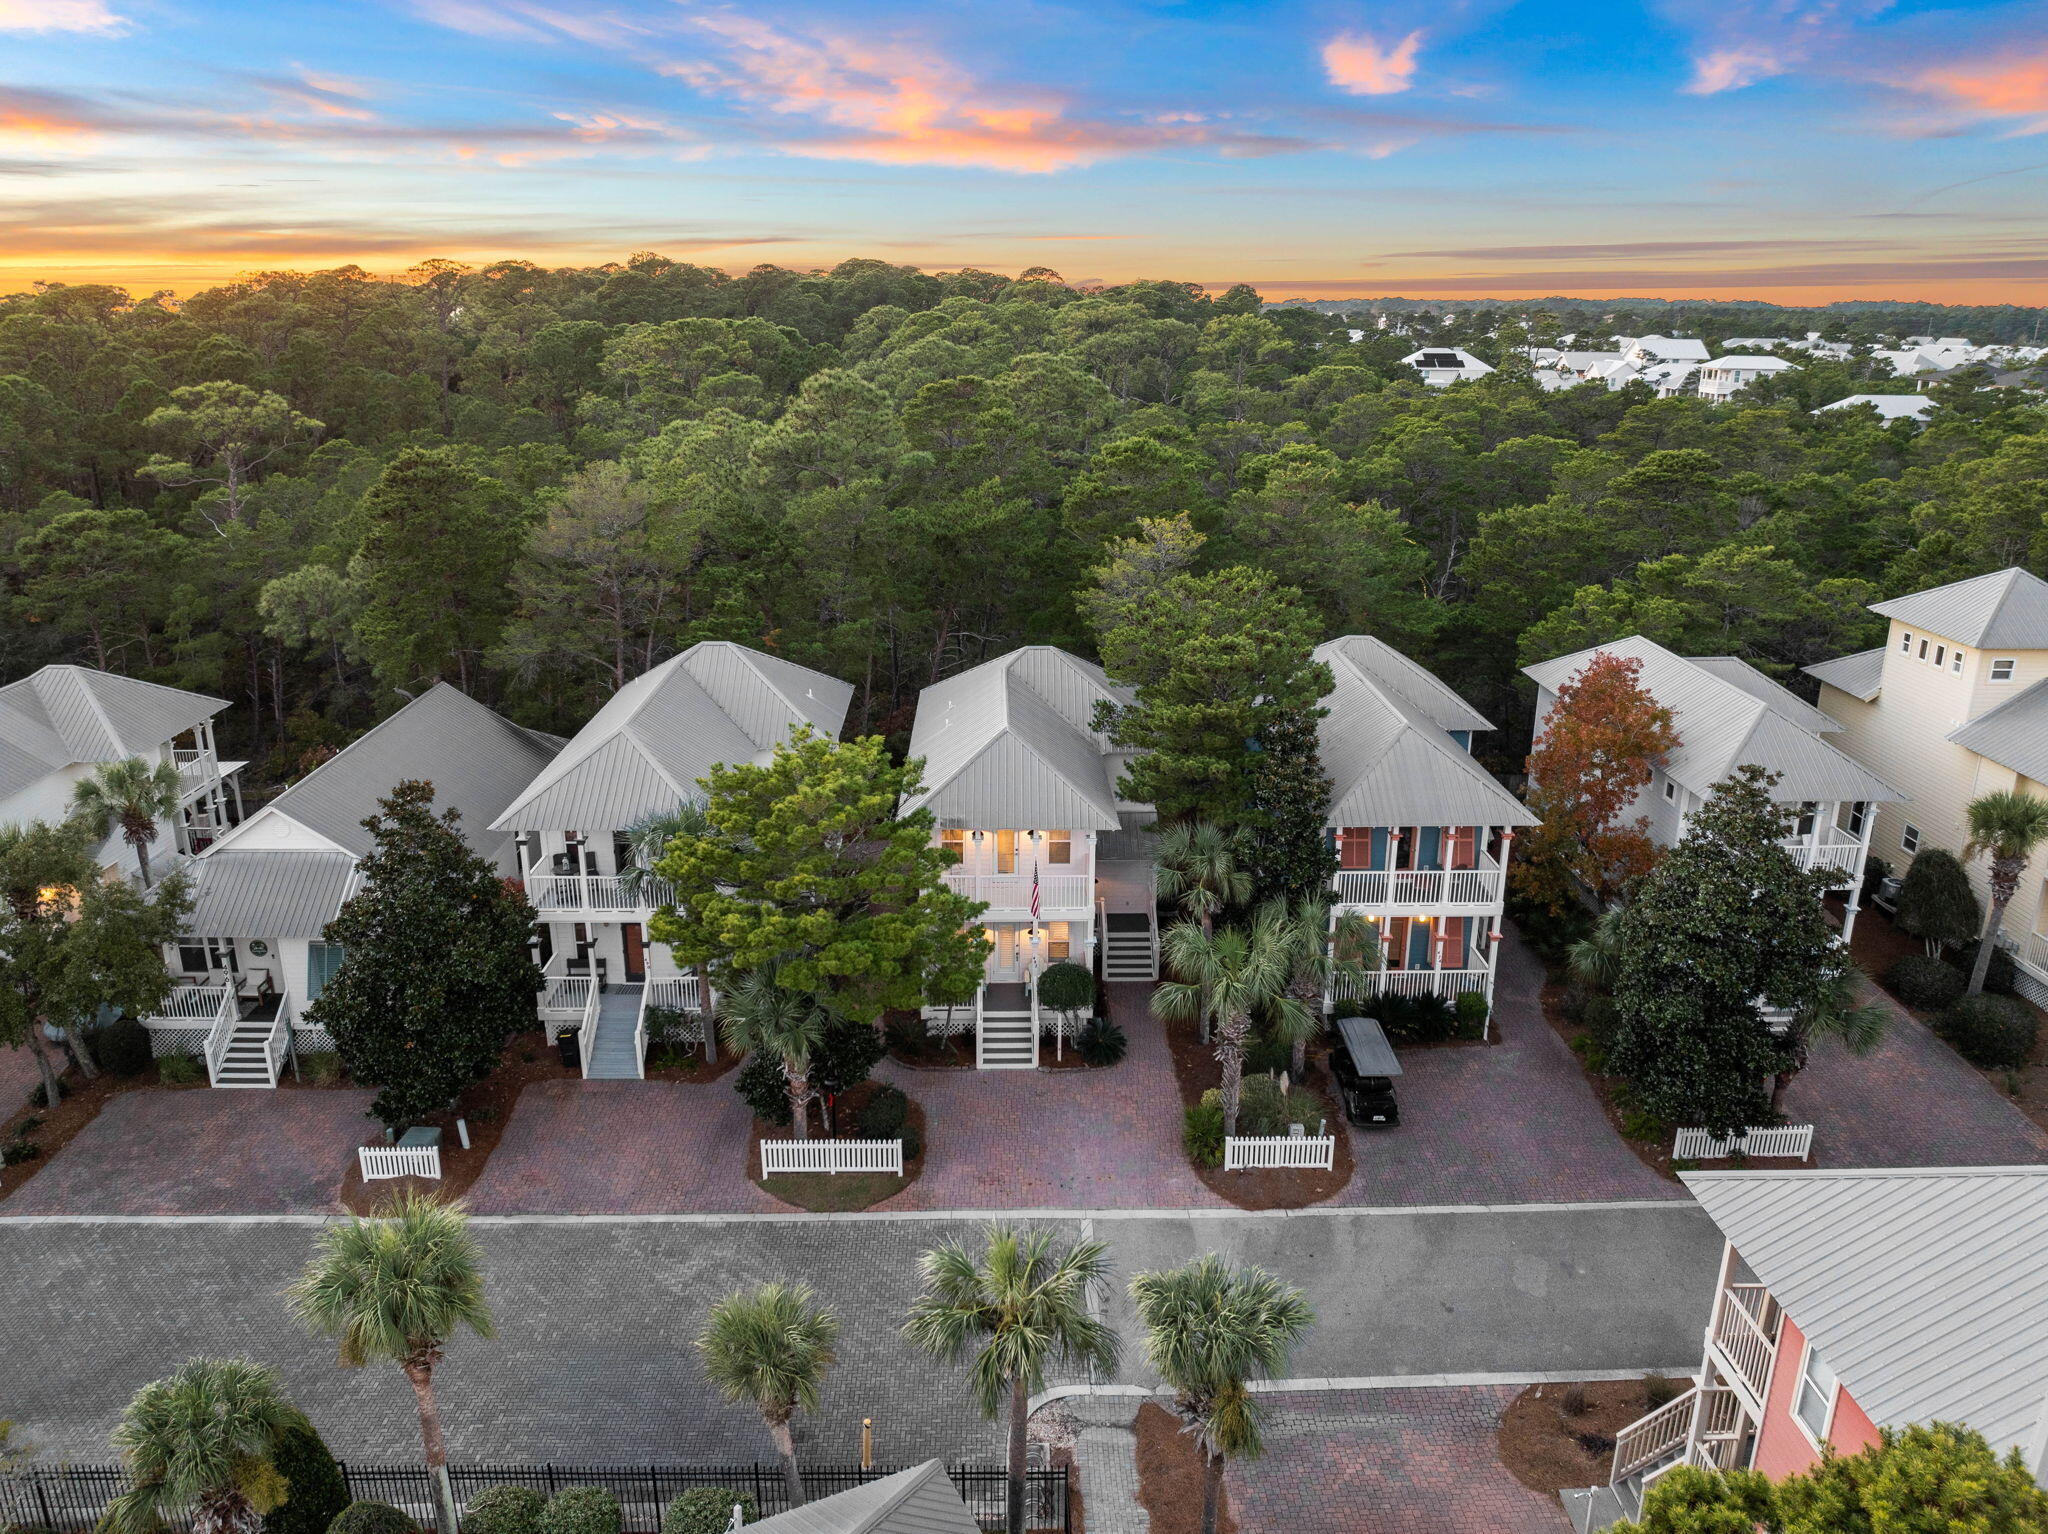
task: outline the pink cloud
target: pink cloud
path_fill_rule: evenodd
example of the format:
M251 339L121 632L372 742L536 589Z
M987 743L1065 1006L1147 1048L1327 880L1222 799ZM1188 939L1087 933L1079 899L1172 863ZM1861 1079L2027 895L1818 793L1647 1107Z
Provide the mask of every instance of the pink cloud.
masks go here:
M2020 131L2033 132L2048 130L2048 49L2029 57L1988 59L1951 64L1923 70L1911 83L1920 90L1948 97L1957 107L1989 117L2025 116L2040 119Z
M61 32L116 34L126 29L126 21L111 11L103 0L0 0L0 31Z
M1379 95L1398 93L1409 89L1417 66L1417 55L1425 33L1416 29L1390 47L1362 33L1340 33L1328 40L1322 48L1322 58L1330 83L1352 94Z
M1693 78L1684 88L1688 93L1706 95L1748 86L1762 79L1785 72L1789 64L1783 55L1757 42L1713 49L1693 58Z

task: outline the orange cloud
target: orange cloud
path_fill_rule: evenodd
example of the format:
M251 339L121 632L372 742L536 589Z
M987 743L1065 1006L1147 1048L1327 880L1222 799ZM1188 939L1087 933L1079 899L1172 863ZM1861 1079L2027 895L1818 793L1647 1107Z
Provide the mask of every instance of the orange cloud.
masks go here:
M2035 116L2042 119L2021 131L2032 132L2048 130L2048 50L2029 57L1944 66L1925 70L1912 82L1920 89L1946 95L1960 105L1987 116Z
M1323 44L1322 58L1330 83L1352 94L1379 95L1399 93L1410 88L1417 63L1417 55L1425 33L1416 29L1390 48L1360 33L1340 33Z
M113 13L102 0L0 0L0 31L67 32L114 34L126 30L125 20Z

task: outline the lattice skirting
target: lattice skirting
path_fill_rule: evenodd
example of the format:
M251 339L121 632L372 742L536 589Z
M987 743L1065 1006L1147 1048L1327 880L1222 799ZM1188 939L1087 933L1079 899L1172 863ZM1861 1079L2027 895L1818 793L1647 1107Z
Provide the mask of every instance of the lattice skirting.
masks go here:
M338 1046L328 1031L319 1027L294 1024L292 1031L293 1048L300 1054L325 1053L338 1053Z
M210 1030L206 1028L181 1028L151 1027L149 1031L153 1058L178 1055L202 1055Z

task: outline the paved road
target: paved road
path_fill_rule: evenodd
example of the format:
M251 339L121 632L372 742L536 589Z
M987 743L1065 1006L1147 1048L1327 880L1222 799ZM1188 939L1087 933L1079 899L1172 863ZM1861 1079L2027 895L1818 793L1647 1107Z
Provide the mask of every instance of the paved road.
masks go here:
M451 1450L460 1459L616 1463L750 1459L769 1450L756 1419L711 1397L688 1345L710 1300L740 1284L774 1276L809 1280L840 1310L846 1330L822 1414L804 1426L806 1453L843 1462L856 1457L860 1417L873 1416L882 1459L991 1455L996 1437L970 1409L958 1370L921 1361L895 1335L922 1249L973 1227L960 1217L872 1217L478 1220L499 1338L457 1342L441 1375ZM1720 1242L1696 1205L1667 1202L1464 1210L1327 1210L1287 1216L1105 1213L1091 1229L1112 1244L1120 1274L1175 1263L1208 1248L1264 1264L1306 1288L1321 1320L1292 1372L1319 1377L1670 1367L1694 1357ZM346 1372L291 1324L278 1295L309 1255L316 1219L0 1221L0 1410L51 1456L104 1460L107 1433L135 1388L191 1354L243 1354L273 1363L341 1455L404 1460L417 1450L410 1397L394 1367ZM1146 1382L1120 1281L1105 1311L1128 1338L1123 1381ZM1066 1215L1045 1221L1070 1237L1085 1221Z

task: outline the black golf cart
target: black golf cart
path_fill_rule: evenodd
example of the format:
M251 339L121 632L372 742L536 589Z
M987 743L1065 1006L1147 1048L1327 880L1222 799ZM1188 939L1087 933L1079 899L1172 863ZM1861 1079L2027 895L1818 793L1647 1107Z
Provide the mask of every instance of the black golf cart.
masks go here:
M1344 1017L1333 1022L1340 1039L1330 1055L1331 1068L1348 1122L1361 1127L1393 1127L1400 1122L1392 1078L1402 1074L1401 1066L1379 1023L1366 1017Z

